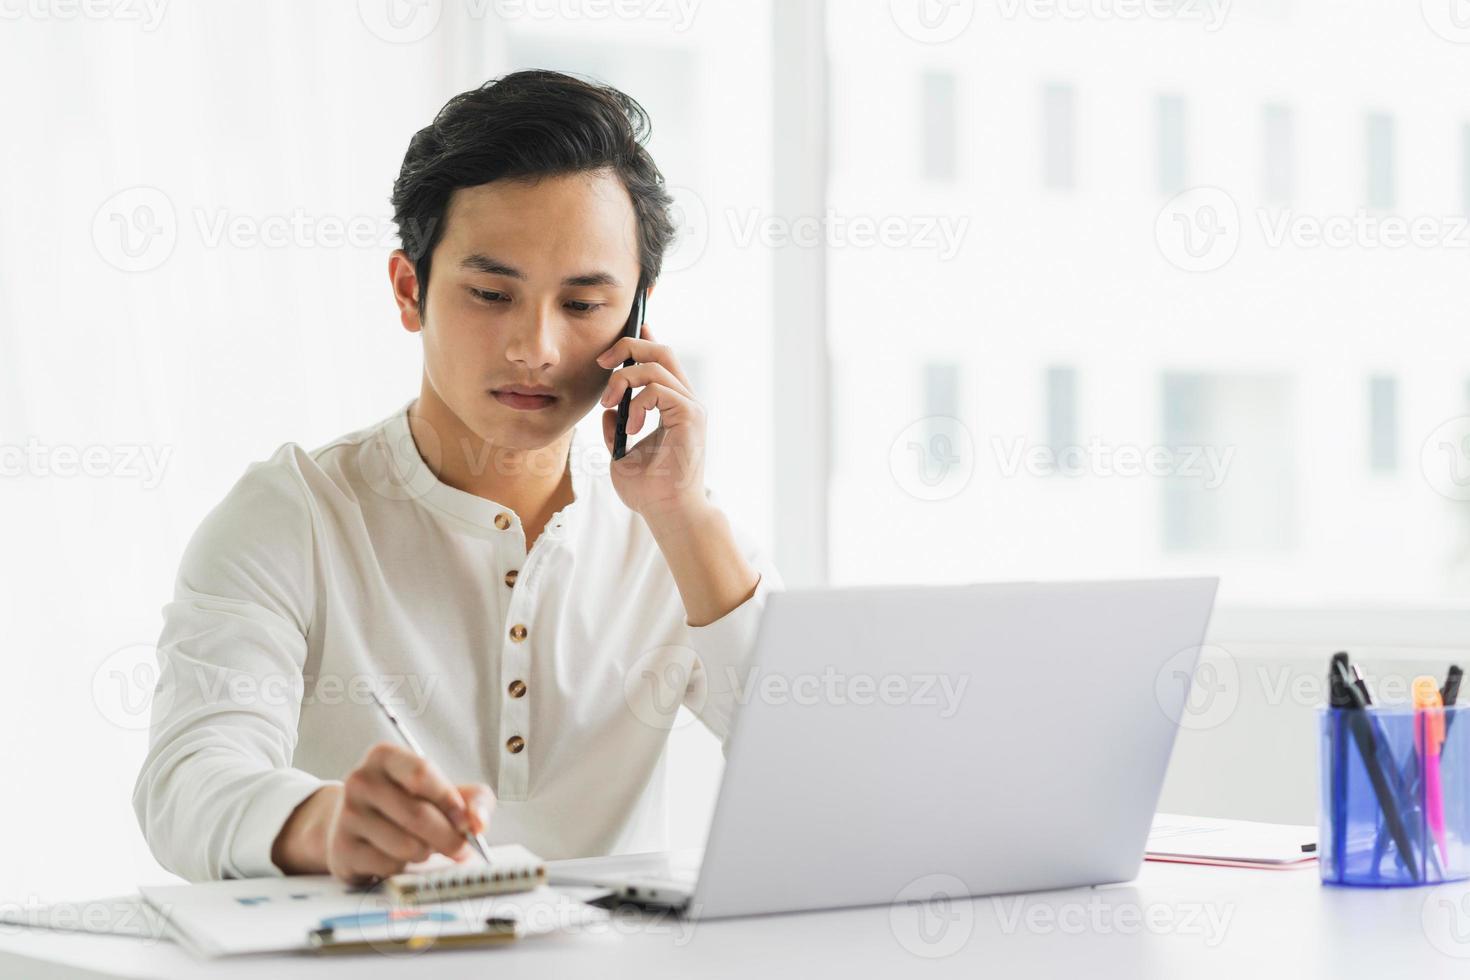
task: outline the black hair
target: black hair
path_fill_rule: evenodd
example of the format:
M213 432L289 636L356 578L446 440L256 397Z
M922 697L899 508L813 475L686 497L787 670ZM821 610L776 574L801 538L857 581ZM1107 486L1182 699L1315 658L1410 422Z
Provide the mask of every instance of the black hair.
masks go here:
M662 175L644 146L652 128L647 113L637 101L613 87L546 69L511 73L450 98L431 123L412 137L390 199L402 246L416 270L421 316L426 302L432 253L441 239L449 200L454 190L504 179L527 179L609 169L621 179L632 199L638 227L640 282L650 285L658 278L663 255L673 237L672 201Z

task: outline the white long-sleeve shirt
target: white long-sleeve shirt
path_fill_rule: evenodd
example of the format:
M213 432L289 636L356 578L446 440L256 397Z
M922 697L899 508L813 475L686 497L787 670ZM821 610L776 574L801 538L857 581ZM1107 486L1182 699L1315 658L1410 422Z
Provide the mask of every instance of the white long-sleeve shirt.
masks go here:
M737 529L737 541L762 578L753 596L713 624L690 627L670 570L645 523L618 499L607 474L607 452L574 433L569 458L575 501L552 517L528 554L521 521L509 508L443 484L422 460L408 427L406 406L387 419L311 452L289 443L250 467L194 534L182 559L173 601L165 605L148 756L135 785L134 806L151 849L163 866L191 880L281 874L269 857L274 839L293 809L325 782L343 779L371 745L394 737L368 691L387 700L452 782L487 782L499 799L487 834L492 843L519 842L547 859L666 847L663 751L678 706L686 703L722 740L727 733L766 596L781 585L776 571Z

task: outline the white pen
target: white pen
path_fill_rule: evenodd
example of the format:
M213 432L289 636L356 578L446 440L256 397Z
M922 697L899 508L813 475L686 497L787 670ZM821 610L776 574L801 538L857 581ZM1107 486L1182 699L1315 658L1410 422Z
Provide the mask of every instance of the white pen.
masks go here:
M394 713L377 695L375 691L370 691L373 700L382 711L400 738L410 750L420 757L426 759L426 755L408 730L400 721ZM466 831L464 835L468 842L472 844L486 863L491 863L488 853L488 846L481 834L472 834Z

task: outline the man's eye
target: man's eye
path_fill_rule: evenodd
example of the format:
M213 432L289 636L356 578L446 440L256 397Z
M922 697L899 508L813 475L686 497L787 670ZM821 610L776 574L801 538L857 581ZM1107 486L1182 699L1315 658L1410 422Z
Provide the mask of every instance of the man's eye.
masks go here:
M505 301L509 298L504 294L496 291L479 289L471 287L470 292L475 296L483 301L492 303Z
M583 301L578 301L574 300L567 303L569 308L578 313L590 313L602 307L605 304Z

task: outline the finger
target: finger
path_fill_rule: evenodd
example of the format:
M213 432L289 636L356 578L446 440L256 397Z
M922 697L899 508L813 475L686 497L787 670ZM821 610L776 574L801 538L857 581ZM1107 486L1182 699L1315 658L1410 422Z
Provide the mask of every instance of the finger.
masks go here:
M349 870L349 881L360 882L365 879L388 877L403 870L405 863L384 853L363 838L352 838L343 845L342 855L344 863Z
M645 386L650 383L660 383L689 397L693 397L693 393L663 365L656 363L645 363L615 370L608 382L600 403L605 407L615 407L625 391Z
M396 825L417 838L434 851L450 854L464 843L463 834L456 830L442 811L425 799L408 794L396 784L383 777L380 783L368 785L364 795L371 808Z
M495 797L488 785L477 783L475 784L462 784L457 787L465 801L470 818L471 828L470 833L481 834L488 828L495 805Z
M381 852L395 859L406 863L426 860L433 850L426 842L408 831L377 811L369 809L356 812L350 817L349 830Z
M378 767L393 781L409 793L427 800L443 811L451 824L462 833L468 825L463 800L458 791L432 762L402 747L384 743L372 750Z
M602 419L602 427L605 446L610 455L614 449L615 441L616 419L617 411L609 409L603 412Z
M697 404L691 398L660 384L650 382L631 400L627 431L631 434L641 431L647 413L655 408L661 413L661 423L671 428L679 424Z
M606 448L611 455L615 447L615 442L617 413L616 409L609 409L603 412L603 435ZM625 432L629 435L636 434L637 430L631 425L631 416ZM628 452L632 452L634 448L630 439L625 447Z
M597 361L600 366L611 369L623 361L631 358L636 363L660 363L671 372L687 388L692 388L686 375L670 347L646 339L621 337L598 357Z
M597 363L610 368L627 359L640 363L656 362L665 363L673 359L672 350L665 345L658 344L643 338L635 338L620 336L597 357Z

